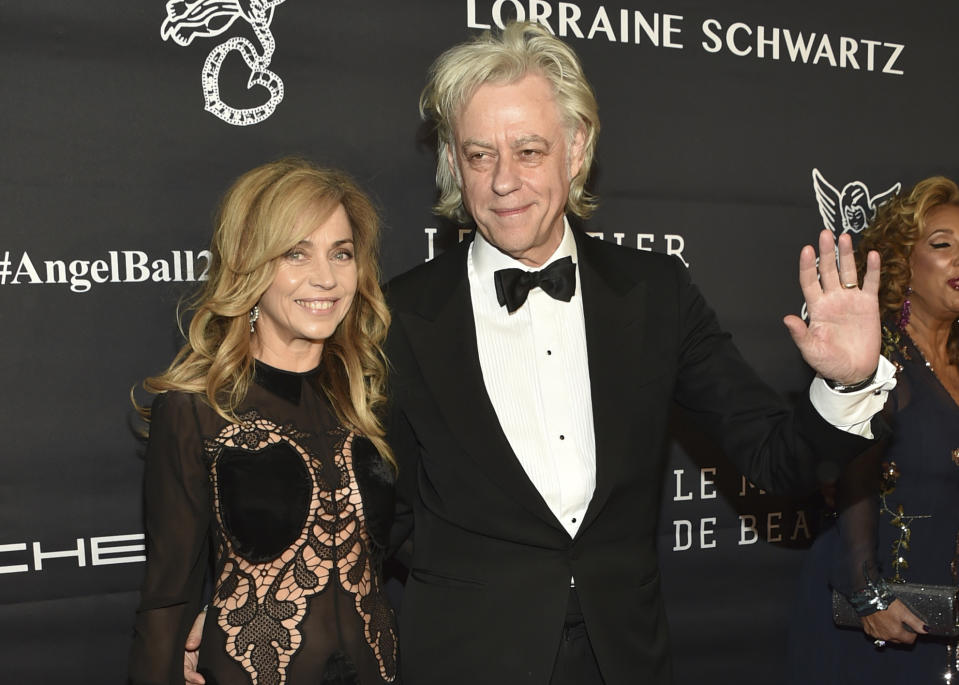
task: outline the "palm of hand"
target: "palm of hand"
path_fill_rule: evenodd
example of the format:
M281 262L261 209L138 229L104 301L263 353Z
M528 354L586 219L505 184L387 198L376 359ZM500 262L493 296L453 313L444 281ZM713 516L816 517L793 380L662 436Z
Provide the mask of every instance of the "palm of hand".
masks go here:
M876 368L880 350L880 321L878 304L876 296L856 288L836 290L823 294L816 302L808 304L809 322L805 332L796 342L806 362L824 377L851 383L867 378Z
M819 253L827 256L817 266L816 251L810 246L804 247L800 255L799 281L808 306L809 324L792 314L783 320L806 362L823 377L845 384L852 384L868 378L877 369L881 338L878 299L879 273L879 256L874 251L868 255L866 272L860 289L858 283L850 236L841 235L838 244L838 260L833 258L836 253L831 232L823 230L819 239Z

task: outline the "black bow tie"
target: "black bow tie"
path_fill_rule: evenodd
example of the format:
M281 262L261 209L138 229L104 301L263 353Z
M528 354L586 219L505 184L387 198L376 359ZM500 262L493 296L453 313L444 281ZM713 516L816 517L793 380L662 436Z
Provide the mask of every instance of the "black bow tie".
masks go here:
M497 297L499 304L505 306L511 314L524 304L531 289L538 287L555 299L569 302L574 294L576 285L575 266L571 257L567 256L538 271L526 271L516 268L499 269L494 274L494 278Z

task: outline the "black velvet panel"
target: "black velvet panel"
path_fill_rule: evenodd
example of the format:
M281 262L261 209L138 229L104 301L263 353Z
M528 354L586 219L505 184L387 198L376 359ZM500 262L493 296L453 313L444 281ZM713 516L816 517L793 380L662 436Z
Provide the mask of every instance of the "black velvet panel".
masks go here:
M311 479L302 458L290 444L281 442L258 452L254 452L233 448L224 449L217 467L219 501L224 527L238 555L252 563L261 563L274 559L295 542L305 525L311 501Z
M392 466L381 457L371 442L365 438L356 435L352 444L353 467L362 497L367 529L371 539L380 549L389 545L389 535L394 513L395 499L394 483L395 479L395 472Z
M345 653L341 650L337 650L332 653L327 662L319 685L361 685L356 667Z
M308 374L300 374L277 369L257 360L255 364L254 377L255 382L275 395L293 404L299 404L301 397L303 376ZM311 370L310 375L316 372Z

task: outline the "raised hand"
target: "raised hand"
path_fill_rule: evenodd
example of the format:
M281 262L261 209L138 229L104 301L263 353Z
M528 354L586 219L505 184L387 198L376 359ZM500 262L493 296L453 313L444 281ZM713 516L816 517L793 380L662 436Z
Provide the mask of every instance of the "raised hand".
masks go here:
M878 295L880 264L879 254L871 250L867 258L867 269L860 289L851 240L848 234L841 235L838 242L838 266L835 258L836 248L831 232L823 230L819 238L819 266L817 271L815 250L807 244L800 253L799 280L807 305L809 324L794 315L785 316L784 323L806 362L823 377L845 385L853 384L868 378L877 369L881 340Z

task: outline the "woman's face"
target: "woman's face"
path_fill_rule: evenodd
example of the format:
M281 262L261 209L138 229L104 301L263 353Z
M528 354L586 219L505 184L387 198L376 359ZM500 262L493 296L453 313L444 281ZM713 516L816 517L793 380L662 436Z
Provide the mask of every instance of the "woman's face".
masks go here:
M910 297L913 314L943 320L955 320L959 314L959 207L952 205L941 205L929 211L926 217L925 227L910 256L910 264L912 275L911 283L912 293Z
M352 228L345 210L340 204L332 214L285 255L279 258L279 265L274 281L261 297L259 303L259 318L255 324L254 356L267 364L291 371L307 371L318 365L324 342L332 335L349 310L357 288L358 275L354 249Z

